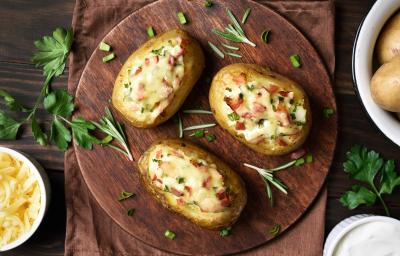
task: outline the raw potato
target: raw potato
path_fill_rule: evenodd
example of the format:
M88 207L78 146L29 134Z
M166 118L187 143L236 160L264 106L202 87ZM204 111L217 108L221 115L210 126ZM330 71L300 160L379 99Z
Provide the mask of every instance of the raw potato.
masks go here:
M381 66L376 72L372 78L371 83L371 90L372 96L375 102L382 108L389 111L394 112L400 112L400 55L389 62Z
M134 126L142 128L154 127L164 122L176 113L195 84L200 77L205 65L203 52L198 42L191 37L188 33L182 30L176 29L167 32L149 40L133 53L130 56L124 64L119 73L115 82L112 98L112 103L116 110L120 112L124 117L128 121Z
M400 12L396 13L388 22L383 29L381 33L377 42L377 53L378 61L382 64L386 63L393 59L396 56L400 55Z
M166 208L183 216L199 226L209 229L216 229L230 226L237 220L247 201L247 195L244 183L240 177L227 165L215 156L192 144L183 140L175 139L166 139L152 144L139 160L140 175L142 182L151 195ZM220 205L216 205L221 208L212 209L213 205L207 204L211 199L218 200L222 200ZM210 173L214 178L206 179L206 183L201 179L203 175L211 175L206 173ZM184 167L180 169L179 165L180 161L184 161ZM157 176L157 171L161 171L162 175ZM221 206L223 202L230 205ZM208 169L202 169L205 165ZM172 177L177 174L180 177ZM192 203L190 200L197 200ZM223 194L225 190L227 194Z
M209 95L210 106L219 125L225 129L241 142L256 151L268 155L282 155L295 150L303 144L309 133L311 125L311 112L308 98L303 89L293 81L283 76L253 64L234 64L225 67L216 74L212 82Z

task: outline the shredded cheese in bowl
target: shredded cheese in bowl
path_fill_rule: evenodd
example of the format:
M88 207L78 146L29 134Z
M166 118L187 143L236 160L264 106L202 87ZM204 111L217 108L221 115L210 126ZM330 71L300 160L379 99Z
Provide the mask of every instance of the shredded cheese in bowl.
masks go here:
M4 152L0 152L0 252L2 247L11 243L17 240L29 232L30 232L35 221L38 217L41 209L41 195L39 183L33 172L28 164Z

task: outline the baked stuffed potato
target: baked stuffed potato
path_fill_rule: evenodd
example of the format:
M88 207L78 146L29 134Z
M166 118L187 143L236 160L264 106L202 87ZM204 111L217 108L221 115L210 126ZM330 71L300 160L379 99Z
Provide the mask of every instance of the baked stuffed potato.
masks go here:
M151 195L166 208L183 216L199 226L209 229L216 229L230 226L237 220L247 201L247 196L244 183L240 177L223 162L213 155L186 141L177 139L167 139L152 144L148 150L143 154L138 163L142 182Z
M232 64L220 70L213 79L209 95L211 109L218 123L241 142L258 152L268 155L280 155L288 153L300 147L304 142L309 133L311 125L311 112L308 98L303 89L293 81L283 76L253 64Z
M183 30L176 29L167 32L149 40L138 49L130 55L118 74L113 90L112 101L114 108L118 111L134 126L143 128L154 127L168 120L180 107L199 78L205 65L203 52L199 44Z

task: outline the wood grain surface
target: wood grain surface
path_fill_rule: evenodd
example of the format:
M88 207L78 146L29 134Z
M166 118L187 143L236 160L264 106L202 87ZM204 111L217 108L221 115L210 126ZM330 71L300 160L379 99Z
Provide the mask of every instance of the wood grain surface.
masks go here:
M323 107L337 108L330 80L322 60L306 38L285 19L267 7L248 0L228 1L214 1L214 8L203 8L203 0L160 0L143 8L127 17L110 32L103 40L112 46L117 58L106 64L102 63L103 53L97 49L87 63L78 86L75 101L78 109L74 116L82 116L89 119L98 119L104 112L104 108L108 106L114 82L122 65L129 55L148 39L146 28L151 25L160 33L179 27L187 31L200 42L205 52L206 60L206 71L185 102L183 109L203 108L209 109L208 97L209 85L205 81L205 77L211 77L221 68L229 64L238 62L253 63L269 67L273 70L289 77L302 85L310 99L313 116L313 127L305 147L314 157L314 162L276 174L289 188L289 195L285 196L273 187L276 204L272 208L267 199L263 182L256 172L243 166L243 162L269 168L290 161L289 156L275 157L267 157L248 148L219 127L208 130L217 136L216 141L209 143L206 139L193 141L221 158L242 176L247 186L248 202L238 222L233 227L236 235L221 239L217 231L209 231L198 227L181 217L164 210L143 188L138 177L137 163L128 161L125 157L109 148L96 147L90 152L78 146L75 147L78 162L87 185L102 208L124 229L138 239L154 247L167 251L182 254L225 254L236 253L259 245L273 238L267 231L275 224L281 225L281 234L302 215L314 200L324 182L329 170L336 144L337 126L337 116L327 119L323 117ZM231 9L240 20L245 9L252 8L251 16L243 27L249 38L256 40L257 48L240 44L242 59L226 57L223 61L217 57L207 45L208 39L217 44L219 38L211 32L211 28L221 28L229 22L225 8ZM139 159L142 153L157 139L177 137L177 124L171 120L153 129L139 129L126 124L126 133L135 159ZM183 115L184 126L214 122L213 116L199 115ZM132 200L121 203L116 200L120 191L133 191L138 195ZM173 229L179 238L176 243L167 243L163 234L166 229ZM301 56L302 68L295 69L289 60L289 56L295 53ZM273 31L268 44L262 43L259 36L267 27ZM182 10L190 20L188 25L181 25L174 14ZM132 219L126 215L126 208L140 205ZM263 17L270 17L261 23ZM117 120L124 120L116 114Z
M385 157L400 161L399 148L384 137L368 118L353 89L351 74L351 55L353 41L359 24L375 1L371 0L335 0L336 12L336 69L334 86L338 105L339 123L338 143L333 163L327 180L328 190L328 200L326 216L326 234L342 219L355 214L361 213L384 214L382 207L378 204L371 207L364 207L351 211L341 206L338 199L352 184L343 171L342 164L345 158L345 154L351 145L356 143L365 145L378 151ZM34 101L40 90L42 79L41 71L34 68L30 61L33 50L33 41L44 35L50 34L56 26L70 26L75 0L1 0L0 15L0 88L10 91L20 100L28 105L33 105ZM53 194L49 211L40 228L28 242L14 250L1 254L8 256L44 256L49 255L60 256L64 255L65 224L65 213L63 167L63 153L52 147L43 148L35 143L29 129L25 129L18 141L1 141L0 144L23 151L35 157L45 167L51 181ZM386 198L393 217L400 218L400 190L393 195ZM67 88L67 75L63 75L52 84L59 88ZM49 128L50 117L42 112L40 116ZM3 110L5 105L0 105ZM262 0L259 2L269 2Z

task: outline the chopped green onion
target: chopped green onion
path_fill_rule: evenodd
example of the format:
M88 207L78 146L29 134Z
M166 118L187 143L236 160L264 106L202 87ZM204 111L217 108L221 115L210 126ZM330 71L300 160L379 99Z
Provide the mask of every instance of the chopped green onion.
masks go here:
M114 59L115 58L115 54L114 53L110 53L112 54L106 55L105 58L104 56L102 60L104 64L105 63L108 62Z
M323 112L325 118L330 118L335 112L335 110L331 108L325 108L324 107Z
M102 41L99 46L99 49L102 51L109 52L111 48L111 46L106 43Z
M174 232L168 229L167 229L164 234L167 238L172 240L175 239L176 235Z
M306 163L312 163L313 161L313 155L311 154L307 154L306 157Z
M180 177L176 178L176 179L179 184L180 184L184 182L185 180L185 178L183 177Z
M261 38L264 43L268 43L270 32L270 30L264 30L261 35Z
M134 196L135 196L135 193L131 192L129 192L123 191L119 196L118 201L122 201Z
M201 129L208 128L216 126L216 124L215 123L211 123L209 124L205 124L192 126L184 128L183 131L187 131Z
M212 7L213 3L211 0L206 0L204 4L205 7L208 8Z
M127 211L127 215L129 216L133 216L134 212L135 212L135 208L129 208Z
M246 9L246 10L242 18L241 23L244 24L245 24L245 23L247 20L251 12L251 8L250 8Z
M305 159L304 158L300 158L296 160L295 165L296 166L300 166L304 164L305 163Z
M229 120L234 121L239 120L240 118L240 116L235 112L233 112L227 115L229 119Z
M223 59L224 59L225 55L224 57L224 54L219 48L209 41L208 42L208 43L211 48L217 55Z
M236 51L241 49L238 47L232 46L227 44L221 43L221 45L228 49L232 50L236 50Z
M300 56L297 54L293 54L295 55L291 55L289 58L291 62L293 67L298 68L302 67L301 66L300 60Z
M178 12L177 15L178 18L180 23L183 24L187 24L187 20L183 12Z
M211 116L212 112L211 111L198 109L189 109L187 110L183 110L183 113L188 114L210 114Z
M242 55L234 53L228 52L226 52L227 55L238 58L242 58Z
M213 134L208 134L206 137L207 141L209 142L213 142L216 138L217 137Z
M231 233L231 227L229 227L222 229L220 232L220 236L223 237L229 236Z
M150 38L154 37L155 36L155 32L152 26L151 26L147 28L147 33Z
M193 136L197 138L202 138L206 135L205 134L204 130L199 130L201 131L197 131L190 135L191 136Z
M276 236L280 233L281 227L279 224L275 224L271 229L269 232L271 235L275 237Z
M182 138L183 136L183 125L182 120L179 113L178 114L178 134L179 138Z

